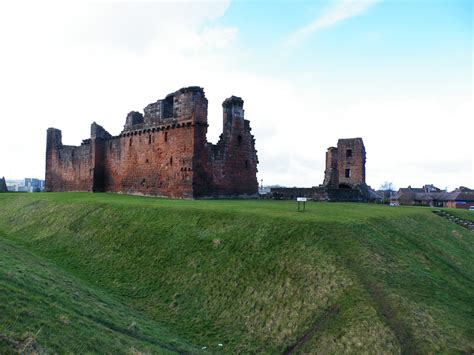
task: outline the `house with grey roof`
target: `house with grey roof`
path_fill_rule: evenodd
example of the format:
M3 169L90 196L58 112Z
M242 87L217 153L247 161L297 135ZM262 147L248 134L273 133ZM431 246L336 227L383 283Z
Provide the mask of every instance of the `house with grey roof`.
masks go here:
M426 206L435 207L460 208L469 209L470 206L474 206L474 190L464 187L460 187L450 192L441 190L431 185L426 185L421 188L413 188L410 186L406 188L401 188L394 194L390 197L390 203L402 205Z

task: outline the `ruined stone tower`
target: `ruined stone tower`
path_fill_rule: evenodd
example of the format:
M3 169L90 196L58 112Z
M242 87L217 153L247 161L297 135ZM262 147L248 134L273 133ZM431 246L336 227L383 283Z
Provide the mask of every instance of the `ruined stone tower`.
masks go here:
M330 147L326 153L326 165L325 176L323 185L332 188L352 188L357 186L366 184L365 175L365 171L366 153L362 138L352 138L350 139L339 139L338 142L337 147Z
M366 184L365 171L366 153L362 138L353 138L349 139L339 139L336 147L329 147L326 153L326 166L323 184L309 188L272 188L271 191L273 198L282 199L294 199L297 197L307 197L317 201L352 202L366 202L374 199L373 190Z
M168 95L165 99L149 104L144 110L144 114L134 111L127 115L123 131L117 136L113 136L95 122L91 125L91 138L83 141L81 146L67 146L62 144L61 131L53 128L48 129L47 136L46 163L46 191L103 191L185 198L249 196L257 193L258 185L256 176L258 160L249 121L244 119L243 99L233 96L223 102L224 125L222 135L216 145L207 142L207 100L201 87L186 87Z

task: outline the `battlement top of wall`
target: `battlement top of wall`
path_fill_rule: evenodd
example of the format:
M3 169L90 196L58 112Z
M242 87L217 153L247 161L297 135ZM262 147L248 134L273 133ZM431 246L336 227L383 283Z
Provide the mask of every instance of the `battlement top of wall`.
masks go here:
M188 87L184 87L174 92L168 94L163 100L170 99L170 98L184 94L190 93L195 94L201 94L204 99L205 97L205 93L203 88L198 86L190 86ZM160 101L162 101L161 100L157 100ZM152 105L154 104L149 104Z
M362 138L358 137L354 138L340 138L336 141L339 143L340 142L344 143L342 142L358 142L356 141L362 142Z
M363 141L362 138L358 137L354 138L350 138L338 139L338 145L341 144L352 144L357 142L358 143L362 143L363 145Z
M233 96L232 96L226 99L225 99L222 105L224 108L234 106L238 106L242 107L244 103L243 99L241 97Z
M203 88L198 86L191 86L187 87L184 87L180 89L173 93L167 95L167 97L171 95L183 94L188 93L202 93L203 96L205 96Z

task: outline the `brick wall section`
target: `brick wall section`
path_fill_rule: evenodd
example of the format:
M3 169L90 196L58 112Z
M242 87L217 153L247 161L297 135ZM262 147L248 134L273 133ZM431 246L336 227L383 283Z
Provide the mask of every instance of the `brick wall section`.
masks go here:
M181 89L156 102L149 105L144 109L144 115L134 110L127 115L124 129L119 136L114 137L94 122L91 127L91 138L84 140L80 147L64 146L61 141L61 131L53 128L48 129L46 160L46 191L102 191L163 196L179 198L222 197L253 195L257 193L258 186L256 176L258 159L256 154L254 137L250 134L250 123L243 118L243 99L232 97L224 101L224 130L217 145L209 144L206 139L207 127L207 100L201 87L191 87Z
M364 192L357 188L353 189L348 189L330 188L322 186L323 187L299 188L271 188L271 195L273 199L294 200L298 197L306 197L316 201L346 202L366 202L370 199Z

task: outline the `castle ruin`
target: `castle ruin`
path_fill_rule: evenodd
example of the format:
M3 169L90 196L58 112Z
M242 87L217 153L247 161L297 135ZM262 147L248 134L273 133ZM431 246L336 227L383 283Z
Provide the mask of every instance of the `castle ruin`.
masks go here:
M207 114L208 102L201 87L187 87L170 94L166 98L150 104L144 109L144 114L134 111L127 115L123 131L117 136L113 136L102 127L94 122L91 126L91 136L79 146L63 145L60 130L53 128L47 129L46 166L45 191L75 191L112 192L161 196L177 198L232 197L241 196L251 196L257 193L258 185L256 176L258 160L249 121L244 118L243 99L233 96L223 101L223 131L217 144L207 142Z

